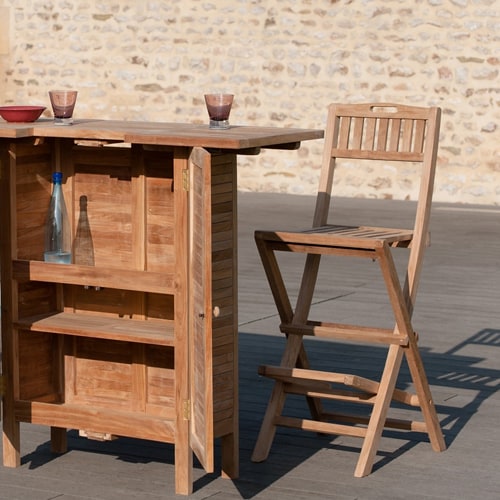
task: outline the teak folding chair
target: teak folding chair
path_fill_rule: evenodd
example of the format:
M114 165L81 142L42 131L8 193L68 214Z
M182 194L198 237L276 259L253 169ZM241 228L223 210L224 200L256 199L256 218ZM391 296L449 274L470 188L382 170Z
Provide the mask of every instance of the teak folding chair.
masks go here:
M426 432L435 451L445 450L445 444L417 344L417 337L411 323L425 248L429 241L428 229L438 144L440 109L388 104L330 104L329 109L319 188L312 228L304 231L256 231L255 239L263 265L281 320L280 331L286 335L286 343L280 366L261 366L258 373L276 380L251 459L257 462L267 459L277 426L292 427L319 433L363 437L363 443L354 476L360 477L370 474L384 427ZM413 162L421 165L422 173L413 229L397 229L363 226L344 226L327 223L336 164L336 159L361 160L374 160L386 162ZM379 263L394 318L394 328L371 327L309 320L309 316L322 255L333 255L371 259ZM376 381L355 375L314 370L310 367L303 341L304 335L387 346L387 354L380 380ZM282 271L276 255L276 251L299 252L306 254L302 279L298 292L296 307L292 308ZM324 411L322 399L339 400L373 405L369 416L340 414ZM287 394L299 394L307 398L312 419L306 419L284 416L283 411ZM420 408L424 422L387 418L392 400ZM407 361L416 394L395 388L404 355ZM393 256L394 247L403 247L409 250L404 286L400 280Z

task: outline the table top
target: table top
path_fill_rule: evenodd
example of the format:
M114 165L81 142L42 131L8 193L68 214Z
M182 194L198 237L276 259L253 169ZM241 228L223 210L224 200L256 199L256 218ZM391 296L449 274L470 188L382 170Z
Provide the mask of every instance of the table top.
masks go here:
M301 141L321 138L325 135L323 130L273 127L247 126L233 126L225 130L219 130L209 129L208 124L196 124L130 121L100 120L85 119L77 120L70 126L55 125L52 119L42 119L32 123L14 123L0 122L0 138L46 137L85 140L115 141L129 143L176 146L217 148L224 149L240 150L263 147L289 148L298 147Z

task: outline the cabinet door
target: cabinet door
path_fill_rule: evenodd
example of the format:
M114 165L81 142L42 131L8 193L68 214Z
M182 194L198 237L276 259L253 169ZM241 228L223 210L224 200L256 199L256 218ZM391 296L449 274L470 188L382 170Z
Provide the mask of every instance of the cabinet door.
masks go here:
M194 148L189 159L191 176L190 189L190 245L189 267L190 271L189 290L189 300L190 324L189 341L190 359L189 363L191 411L191 447L206 471L212 473L214 469L213 446L214 437L213 426L212 322L212 239L211 222L212 218L211 201L211 155L202 148Z

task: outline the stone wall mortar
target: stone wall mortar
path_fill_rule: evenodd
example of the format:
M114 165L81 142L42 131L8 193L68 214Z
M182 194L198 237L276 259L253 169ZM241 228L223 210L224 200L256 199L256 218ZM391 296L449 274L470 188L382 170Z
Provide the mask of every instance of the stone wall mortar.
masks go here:
M500 134L500 4L495 0L166 0L140 1L134 0L2 0L9 9L10 48L0 59L3 80L0 90L1 104L48 104L47 90L56 87L73 87L79 89L76 117L206 123L203 92L217 90L232 91L236 96L231 116L232 124L318 128L325 128L326 108L330 102L388 102L441 106L443 114L435 200L450 202L498 204L500 199L500 154L498 146ZM316 189L323 141L305 142L299 152L264 152L258 157L240 157L239 186L241 190L272 191L313 194ZM362 164L338 169L339 195L382 198L395 189L397 199L415 198L415 172L408 168L399 172L384 164L372 169Z

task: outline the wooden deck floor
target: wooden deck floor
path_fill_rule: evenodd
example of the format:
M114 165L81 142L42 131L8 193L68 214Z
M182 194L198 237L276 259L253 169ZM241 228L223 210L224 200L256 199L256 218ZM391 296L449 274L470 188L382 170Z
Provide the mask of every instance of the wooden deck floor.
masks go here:
M391 432L384 434L373 474L361 479L352 477L361 442L355 438L323 436L283 429L278 430L268 461L260 464L251 463L250 457L272 384L256 374L260 363L278 363L283 341L277 330L278 319L258 258L252 235L255 228L305 227L310 224L314 199L310 197L239 193L240 375L241 471L238 481L225 480L196 468L195 491L191 498L220 500L239 499L281 500L322 499L496 499L500 497L500 430L500 395L500 208L435 204L433 212L432 245L428 251L413 323L420 336L421 350L448 447L442 454L433 452L426 438L418 433ZM183 498L174 494L173 447L125 438L106 444L85 440L70 432L69 453L59 456L50 455L48 429L38 426L22 425L22 466L16 469L0 468L0 500L159 499ZM314 309L320 312L333 311L344 322L366 310L383 319L386 306L372 280L366 279L358 262L335 269L334 280L322 280ZM413 205L401 202L342 199L337 204L338 219L348 223L368 220L401 226ZM309 355L320 365L346 363L346 344L331 345L312 339L308 344ZM356 346L354 362L365 373L372 373L384 355L383 350ZM299 413L306 409L302 400L291 400L290 413ZM300 266L292 260L286 263L292 279L300 273ZM397 385L403 388L410 382L404 370Z

